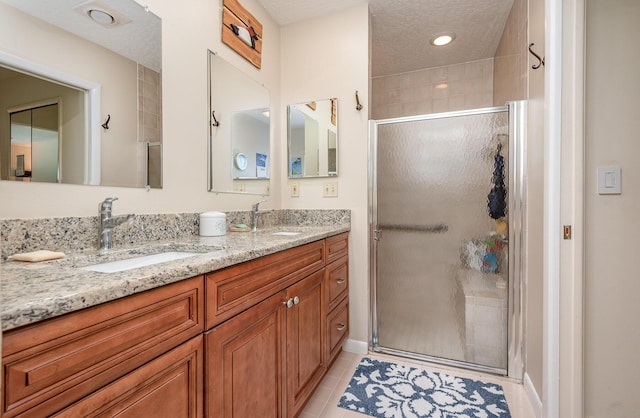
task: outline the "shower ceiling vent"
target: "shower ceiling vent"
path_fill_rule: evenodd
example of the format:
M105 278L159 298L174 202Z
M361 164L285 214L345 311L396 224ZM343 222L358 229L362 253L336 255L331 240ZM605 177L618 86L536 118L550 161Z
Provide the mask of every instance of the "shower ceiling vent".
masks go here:
M80 4L74 7L73 10L106 28L111 28L131 22L132 21L128 17L98 0L92 0Z

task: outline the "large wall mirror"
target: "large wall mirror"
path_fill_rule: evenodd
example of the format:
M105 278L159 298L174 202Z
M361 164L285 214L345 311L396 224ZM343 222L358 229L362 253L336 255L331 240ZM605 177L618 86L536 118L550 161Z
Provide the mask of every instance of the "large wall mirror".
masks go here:
M210 118L209 159L209 191L215 192L269 195L270 182L270 96L268 90L263 86L210 50L208 54L209 64Z
M337 98L307 102L288 106L288 178L316 177L338 176L338 143Z
M133 0L88 1L84 0L0 0L0 179L10 181L59 183L131 187L162 188L162 134L161 19Z

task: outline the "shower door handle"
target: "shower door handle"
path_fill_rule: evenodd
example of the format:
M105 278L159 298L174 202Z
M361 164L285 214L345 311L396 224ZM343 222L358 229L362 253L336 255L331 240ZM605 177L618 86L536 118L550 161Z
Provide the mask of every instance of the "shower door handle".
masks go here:
M375 241L379 241L381 238L382 230L378 229L377 229L373 231L374 235L373 238Z

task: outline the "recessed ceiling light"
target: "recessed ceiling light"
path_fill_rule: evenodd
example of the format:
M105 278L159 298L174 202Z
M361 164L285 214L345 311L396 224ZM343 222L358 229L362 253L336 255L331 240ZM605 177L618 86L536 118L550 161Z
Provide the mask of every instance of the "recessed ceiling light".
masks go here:
M97 9L92 9L88 11L89 17L98 23L104 25L110 25L115 23L115 18L110 14L104 11Z
M438 83L440 84L436 84L435 87L437 89L444 89L448 88L448 84L446 83Z
M89 18L94 22L97 23L106 28L111 28L131 22L129 18L122 13L113 8L108 6L107 4L100 0L89 0L89 1L79 4L73 7L73 10L82 15Z
M455 34L451 33L449 34L444 34L438 35L432 38L430 41L431 44L437 46L443 46L448 44L452 42L455 38Z

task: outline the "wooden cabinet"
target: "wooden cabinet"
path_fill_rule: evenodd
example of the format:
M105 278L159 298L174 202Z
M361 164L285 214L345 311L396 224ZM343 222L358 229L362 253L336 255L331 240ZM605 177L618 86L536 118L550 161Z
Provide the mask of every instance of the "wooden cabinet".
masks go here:
M206 279L208 296L207 323L217 325L206 333L205 344L205 412L207 417L242 418L252 416L270 418L294 417L298 415L326 373L328 366L339 352L348 332L348 252L347 233L325 240L285 251L208 275ZM250 307L226 320L227 312L252 303ZM303 267L298 270L290 270L292 263ZM327 258L333 259L332 263L326 267ZM262 289L260 294L253 293L256 288ZM271 266L266 272L264 266Z
M206 369L207 397L206 416L211 417L275 417L294 416L304 404L324 375L324 320L322 304L322 284L324 273L322 269L211 330L206 333Z
M3 362L4 417L23 416L35 417L51 415L121 377L183 342L202 333L204 329L204 283L202 275L166 286L24 327L3 333Z
M191 418L202 417L203 399L203 353L202 334L194 338L159 357L58 413L53 415L57 418L102 417L138 418L143 417L166 418L186 417Z
M287 309L287 360L285 369L287 392L287 417L296 416L310 396L324 375L325 371L324 324L325 317L322 294L324 275L324 268L289 288L287 292L287 300L293 300L293 306Z
M228 319L305 277L309 274L322 268L325 264L325 241L317 241L226 268L206 275L207 302L206 315L206 328L208 329Z
M206 365L205 370L206 392L205 410L206 416L219 418L262 417L280 417L283 410L283 393L281 384L283 375L285 344L285 292L280 292L218 326L205 334Z

